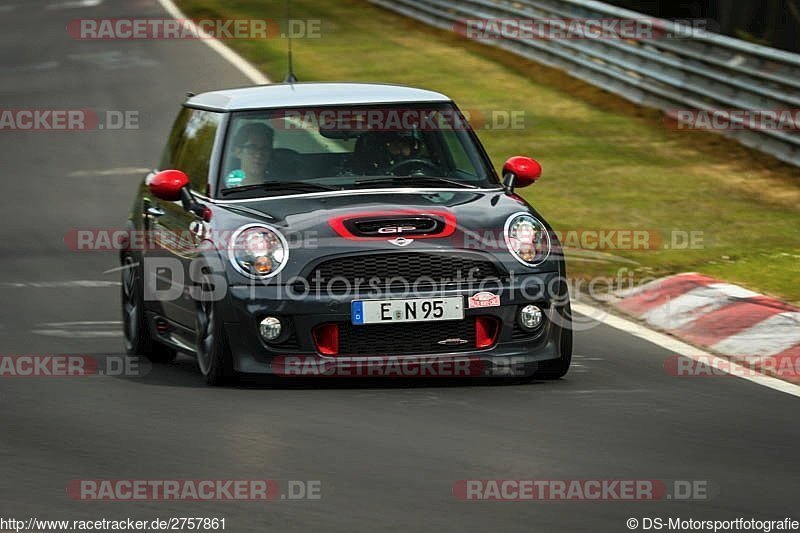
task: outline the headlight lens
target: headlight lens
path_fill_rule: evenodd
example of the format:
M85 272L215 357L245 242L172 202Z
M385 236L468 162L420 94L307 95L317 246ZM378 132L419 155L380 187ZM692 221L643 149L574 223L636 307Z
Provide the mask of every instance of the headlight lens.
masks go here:
M546 260L549 255L551 246L550 237L544 225L536 218L526 213L518 213L508 218L505 225L505 241L510 252L520 262L528 266L537 266Z
M284 237L275 229L265 225L254 224L241 227L234 233L229 246L229 257L236 270L249 277L256 279L264 279L274 276L282 270L288 260L288 245Z

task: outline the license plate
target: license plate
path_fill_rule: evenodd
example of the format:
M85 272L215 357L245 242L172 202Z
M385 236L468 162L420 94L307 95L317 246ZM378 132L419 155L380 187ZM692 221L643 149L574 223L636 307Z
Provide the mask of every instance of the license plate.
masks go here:
M464 318L464 312L463 297L453 297L408 299L372 300L356 300L351 303L351 311L352 323L356 325L371 324L459 320Z

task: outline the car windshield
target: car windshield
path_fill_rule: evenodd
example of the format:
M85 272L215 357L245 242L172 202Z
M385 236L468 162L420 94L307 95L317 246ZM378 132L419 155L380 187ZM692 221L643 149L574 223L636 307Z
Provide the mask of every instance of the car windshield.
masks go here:
M233 113L230 121L217 193L222 198L242 198L338 190L399 187L424 188L477 188L498 186L497 177L488 165L466 120L452 104L384 105L250 111Z

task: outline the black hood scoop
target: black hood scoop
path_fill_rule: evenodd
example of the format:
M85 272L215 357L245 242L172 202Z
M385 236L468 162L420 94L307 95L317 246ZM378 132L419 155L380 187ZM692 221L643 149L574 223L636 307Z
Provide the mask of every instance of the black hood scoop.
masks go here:
M342 222L349 232L358 237L385 237L389 238L400 235L408 237L421 236L431 236L440 234L445 230L446 222L444 218L433 215L409 215L374 216L359 218L352 218Z

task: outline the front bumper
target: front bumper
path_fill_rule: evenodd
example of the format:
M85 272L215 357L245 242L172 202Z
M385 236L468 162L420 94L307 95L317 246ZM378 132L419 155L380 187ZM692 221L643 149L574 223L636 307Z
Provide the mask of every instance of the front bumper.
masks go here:
M435 377L531 375L541 362L559 358L562 326L558 313L568 297L555 272L518 277L487 287L473 285L432 291L416 291L412 294L388 291L366 295L348 296L313 293L298 298L286 285L230 286L222 310L235 370L241 372L292 375L373 376L390 375ZM418 332L446 339L455 322L428 323L421 329L408 324L354 326L360 328L396 328L397 334L392 336L391 347L374 353L344 353L333 356L321 355L312 334L315 327L329 323L351 324L350 305L352 300L364 298L409 298L462 296L466 299L482 291L488 291L500 296L500 306L465 309L465 321L472 323L478 317L493 317L499 328L494 343L487 348L477 348L473 345L455 347L441 346L431 339L436 349L429 352L405 348L410 345L419 346ZM535 332L527 332L516 322L520 306L534 303L545 311L546 317L543 326ZM258 333L258 323L266 316L278 316L284 324L284 331L275 343L265 343ZM403 340L404 330L408 335L408 343Z

